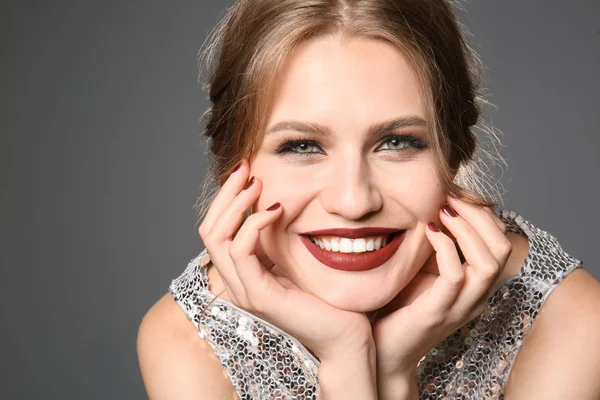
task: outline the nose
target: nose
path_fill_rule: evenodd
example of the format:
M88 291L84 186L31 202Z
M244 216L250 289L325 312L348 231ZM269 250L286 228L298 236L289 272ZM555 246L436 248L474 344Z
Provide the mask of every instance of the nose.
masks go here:
M321 192L321 204L325 211L331 214L336 214L348 220L356 220L363 219L370 214L381 209L382 205L382 197L378 187L373 178L372 169L365 160L347 160L331 167L331 171L327 174L327 180L323 184L323 188Z

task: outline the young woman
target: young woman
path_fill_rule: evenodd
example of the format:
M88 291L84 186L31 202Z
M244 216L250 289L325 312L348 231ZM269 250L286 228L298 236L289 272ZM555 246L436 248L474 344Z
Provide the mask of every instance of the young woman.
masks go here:
M564 252L555 238L511 211L497 209L495 200L485 195L474 171L478 148L474 130L484 103L478 93L477 58L466 44L447 0L242 0L230 9L208 47L212 68L208 86L211 102L206 126L218 195L204 202L208 209L198 231L206 247L171 284L170 292L150 309L139 328L138 351L143 377L150 399L498 399L597 399L600 395L600 284L581 268L581 262Z

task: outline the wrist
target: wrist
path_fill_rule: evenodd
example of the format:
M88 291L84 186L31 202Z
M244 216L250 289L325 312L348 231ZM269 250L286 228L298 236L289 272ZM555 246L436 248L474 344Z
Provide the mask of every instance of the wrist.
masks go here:
M361 335L356 335L351 339L341 340L328 346L326 350L321 352L318 355L321 362L326 362L329 364L341 364L345 362L357 359L372 360L374 369L376 368L377 352L375 341L369 331L369 334Z
M334 399L348 399L373 400L377 398L376 357L376 351L367 347L357 352L348 350L347 352L336 355L332 355L321 362L318 375L320 390L320 398L325 400Z
M416 368L412 369L407 369L400 371L396 371L393 373L386 373L378 370L377 378L378 384L378 398L382 400L394 399L413 400L417 400L419 396L418 390Z

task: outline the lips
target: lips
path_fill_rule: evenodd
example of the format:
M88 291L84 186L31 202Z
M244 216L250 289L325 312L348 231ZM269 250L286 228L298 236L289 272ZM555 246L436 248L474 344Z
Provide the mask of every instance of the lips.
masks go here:
M404 239L406 232L388 228L361 228L357 229L332 229L308 232L300 236L301 240L313 256L319 261L330 268L347 271L364 271L376 268L391 258L398 248ZM361 253L346 253L329 251L324 249L313 243L308 236L320 236L323 235L329 235L354 239L369 236L390 235L391 241L385 246L378 250Z
M351 239L359 238L367 236L388 235L394 233L400 232L400 229L390 228L368 227L364 227L362 228L351 229L347 228L339 228L319 230L308 232L306 232L302 235L308 236L312 236L329 235L343 237Z

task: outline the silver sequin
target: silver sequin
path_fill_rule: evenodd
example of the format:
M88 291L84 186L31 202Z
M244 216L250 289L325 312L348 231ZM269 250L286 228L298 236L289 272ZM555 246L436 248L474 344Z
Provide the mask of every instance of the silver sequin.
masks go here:
M520 272L502 283L488 298L487 306L479 316L446 338L421 359L417 369L420 400L501 399L514 360L539 310L547 296L568 273L581 266L581 262L564 252L553 236L531 224L514 211L502 210L497 213L506 224L508 230L528 237L530 246L529 254ZM207 267L211 259L205 250L189 262L182 274L171 282L169 289L175 299L220 360L240 399L317 399L319 394L318 375L319 362L299 341L276 327L220 298L216 298L208 289Z

